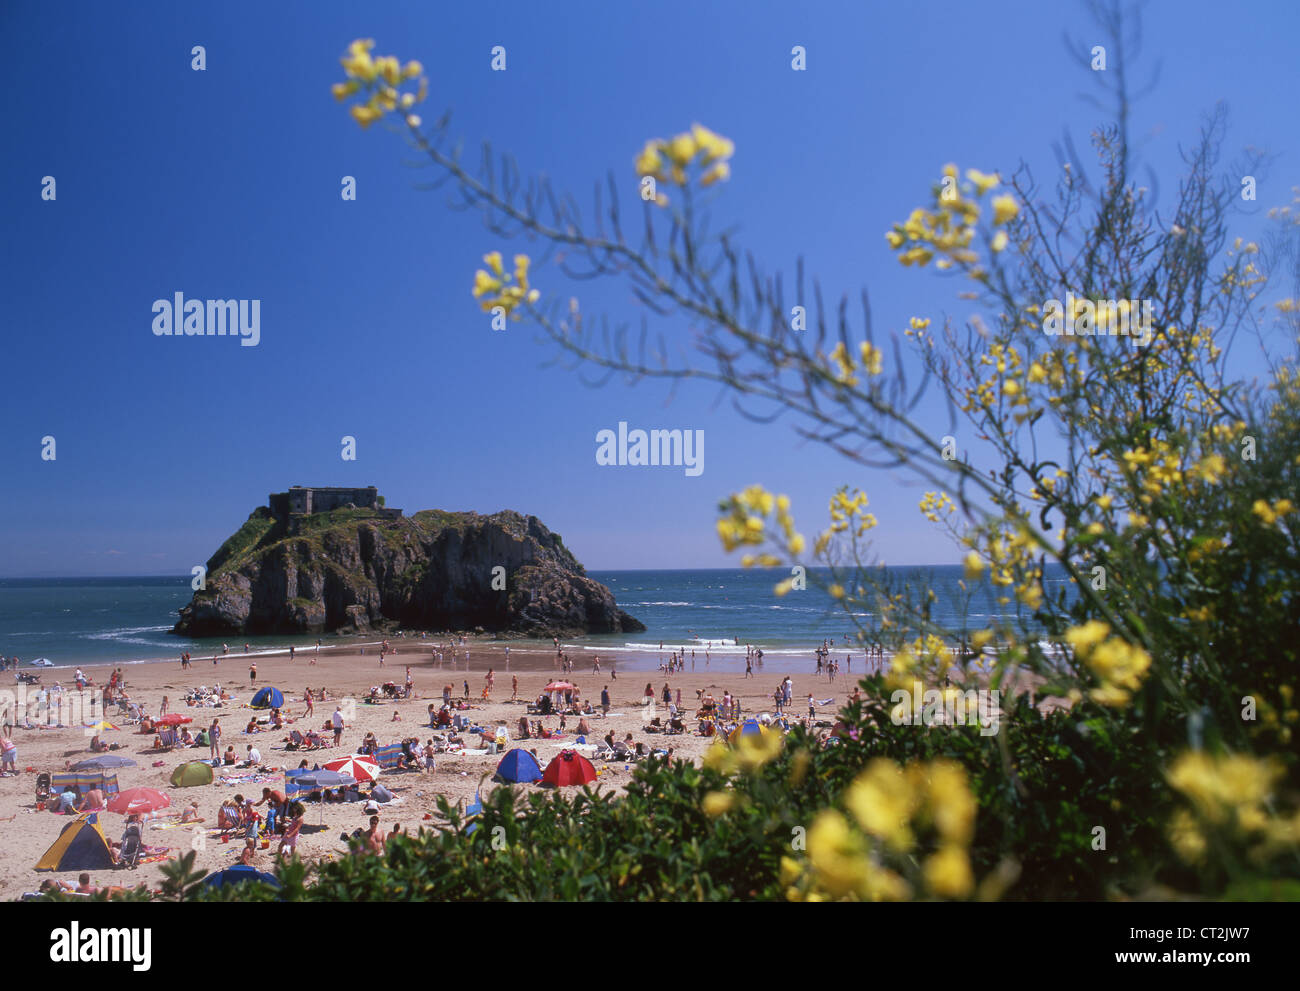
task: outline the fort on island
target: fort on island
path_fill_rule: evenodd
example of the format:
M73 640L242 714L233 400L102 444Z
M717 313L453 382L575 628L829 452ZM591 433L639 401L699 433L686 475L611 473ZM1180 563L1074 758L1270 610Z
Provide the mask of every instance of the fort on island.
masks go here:
M376 486L360 488L336 487L306 487L294 485L286 492L269 494L268 506L277 520L287 524L291 533L295 531L297 521L306 516L341 509L362 509L371 511L377 518L396 519L402 517L402 509L384 507Z

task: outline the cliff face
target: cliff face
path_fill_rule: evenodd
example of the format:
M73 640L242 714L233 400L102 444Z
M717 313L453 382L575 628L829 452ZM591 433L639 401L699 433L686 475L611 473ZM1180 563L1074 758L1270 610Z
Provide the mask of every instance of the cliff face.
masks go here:
M392 623L411 628L504 631L541 636L645 630L644 625L618 608L608 588L590 579L560 539L535 518L508 511L490 515L425 511L401 519L381 519L368 510L346 509L296 519L294 533L262 507L209 560L206 584L181 611L173 632L190 636L280 632L301 633L350 629L364 632L373 625Z

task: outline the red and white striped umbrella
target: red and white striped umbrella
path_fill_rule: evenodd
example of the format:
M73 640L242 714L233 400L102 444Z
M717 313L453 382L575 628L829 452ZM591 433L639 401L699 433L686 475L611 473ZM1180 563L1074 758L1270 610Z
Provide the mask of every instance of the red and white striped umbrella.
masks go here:
M370 755L354 754L330 761L323 765L326 770L337 771L351 776L357 781L373 781L381 774L381 767Z
M170 806L171 800L167 794L148 787L137 787L120 792L109 799L107 806L109 811L124 814L152 812Z

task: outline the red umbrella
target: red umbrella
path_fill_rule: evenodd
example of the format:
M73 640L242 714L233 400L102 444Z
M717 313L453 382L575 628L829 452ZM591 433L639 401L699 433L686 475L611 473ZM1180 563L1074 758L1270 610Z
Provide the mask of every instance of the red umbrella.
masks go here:
M588 784L597 780L596 770L591 762L573 750L563 750L550 763L546 769L541 780L541 784L549 784L557 787Z
M171 806L171 800L168 795L152 788L144 787L137 787L120 792L108 800L108 811L124 814L151 812Z
M156 725L179 725L193 722L192 718L178 713L169 713L160 717L154 721Z
M575 686L569 682L565 681L555 681L557 682L552 682L545 687L545 690L549 692L554 691L572 690Z
M373 781L381 774L381 768L375 759L367 755L353 754L327 762L322 766L327 770L340 772L351 776L357 781Z

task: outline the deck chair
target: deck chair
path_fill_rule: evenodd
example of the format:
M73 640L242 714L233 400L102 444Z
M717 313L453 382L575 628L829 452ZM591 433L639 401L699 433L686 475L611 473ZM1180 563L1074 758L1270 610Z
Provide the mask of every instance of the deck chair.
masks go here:
M302 733L297 730L292 730L289 735L289 739L286 745L285 749L290 751L297 750L306 746L306 742Z
M217 818L217 827L224 830L231 830L239 828L242 815L242 810L232 803L225 803L219 808Z
M119 852L118 866L134 869L139 866L142 850L142 834L140 822L131 822L126 825Z

